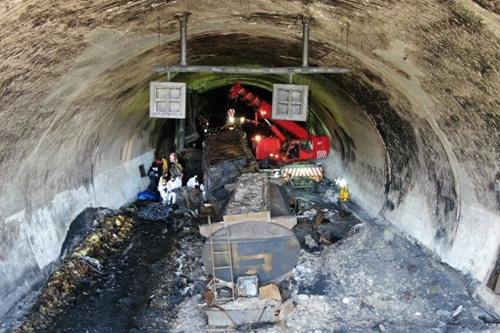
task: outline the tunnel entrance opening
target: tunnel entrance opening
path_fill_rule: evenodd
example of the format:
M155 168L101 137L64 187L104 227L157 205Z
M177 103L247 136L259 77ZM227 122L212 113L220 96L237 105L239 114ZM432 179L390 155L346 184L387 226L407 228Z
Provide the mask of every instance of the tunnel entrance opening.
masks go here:
M227 122L227 113L228 109L232 108L236 110L235 118L238 119L242 117L249 119L254 119L255 112L253 108L242 101L230 99L229 94L232 85L224 85L200 94L200 100L203 100L202 105L206 107L201 109L206 113L212 126L217 127L224 126ZM264 100L270 101L272 98L272 92L268 90L255 86L249 84L249 89Z

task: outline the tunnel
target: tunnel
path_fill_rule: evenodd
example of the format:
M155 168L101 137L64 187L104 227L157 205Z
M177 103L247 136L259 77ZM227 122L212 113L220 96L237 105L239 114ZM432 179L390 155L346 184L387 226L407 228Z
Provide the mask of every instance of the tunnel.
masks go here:
M351 196L377 223L387 223L427 253L470 277L470 293L500 314L500 299L490 281L498 275L500 188L500 43L500 8L496 2L481 0L434 1L324 0L257 0L253 1L159 0L129 1L118 0L60 1L7 0L0 4L1 101L0 186L0 317L43 282L58 259L71 222L87 207L105 207L116 209L135 200L137 193L147 188L148 178L141 176L140 167L148 168L155 155L168 153L174 145L176 121L149 117L149 88L152 81L185 82L188 90L197 95L200 108L220 99L221 103L211 116L226 116L227 90L235 80L269 98L273 83L290 84L289 75L212 73L157 73L151 66L180 64L179 14L190 13L187 22L187 63L194 66L300 67L302 59L302 18L311 18L308 67L349 67L348 74L296 74L291 83L309 86L309 125L313 132L330 136L330 155L321 161L328 179L346 178Z

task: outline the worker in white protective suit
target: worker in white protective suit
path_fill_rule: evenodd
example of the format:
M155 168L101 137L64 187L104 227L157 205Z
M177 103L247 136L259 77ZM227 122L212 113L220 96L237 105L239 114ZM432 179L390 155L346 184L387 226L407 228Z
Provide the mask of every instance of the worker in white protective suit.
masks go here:
M181 187L182 183L182 178L180 177L175 177L171 176L169 181L165 182L163 179L162 182L163 183L159 186L159 190L162 197L162 202L163 204L172 205L176 203L177 197L177 189Z
M168 199L168 184L167 177L161 177L161 178L160 182L158 186L158 190L162 199L162 203L165 204L167 203Z
M206 202L207 200L205 196L205 187L202 183L201 185L199 179L198 181L198 176L194 175L196 176L190 177L186 185L191 188L196 188L200 190L202 195L203 195L203 201Z
M206 194L204 185L199 182L197 175L195 175L189 179L187 183L187 187L194 188L198 188L202 193L204 202L208 201L207 200L206 197Z
M187 183L187 187L192 188L199 188L200 185L197 174L189 179Z
M200 187L199 188L202 193L204 203L205 202L209 201L208 200L206 196L206 192L205 189L204 184L200 184Z

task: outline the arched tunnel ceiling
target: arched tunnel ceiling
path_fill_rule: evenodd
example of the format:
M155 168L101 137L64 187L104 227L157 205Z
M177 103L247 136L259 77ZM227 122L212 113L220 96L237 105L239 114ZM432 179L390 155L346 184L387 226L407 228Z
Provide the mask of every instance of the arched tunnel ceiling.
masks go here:
M190 12L188 23L187 60L190 65L239 66L300 66L302 54L302 26L300 16L311 17L309 66L350 67L350 74L295 76L296 84L309 84L315 131L329 133L332 140L333 157L326 164L329 177L343 173L350 179L352 192L373 212L393 223L453 266L484 281L491 272L498 247L497 237L489 231L498 213L500 202L491 185L500 169L500 75L500 25L498 4L490 1L399 1L261 0L233 2L200 0L154 1L97 0L35 1L5 0L0 5L0 69L0 127L0 209L1 253L11 253L22 235L18 224L10 223L20 211L28 228L52 229L54 225L37 226L48 211L57 211L61 205L74 212L84 203L73 193L113 192L115 183L95 184L98 177L156 148L163 132L173 130L173 125L149 119L149 81L166 80L165 75L152 72L151 65L179 65L179 24L175 14ZM245 84L269 89L272 82L286 82L289 77L210 74L174 74L171 80L187 82L189 88L200 92L212 90L238 80ZM61 229L49 238L61 239L68 222L63 215L54 213L50 216ZM57 256L40 251L33 260L41 269ZM56 197L66 191L71 191L72 200L59 204ZM462 249L466 246L473 247L467 254ZM482 256L481 264L473 260Z
M427 6L402 2L360 1L332 3L328 1L255 1L238 5L220 2L215 10L214 5L205 1L91 2L33 2L6 1L2 14L2 55L5 60L2 65L2 98L4 102L3 123L11 123L3 141L8 143L2 155L5 159L20 160L28 158L33 151L33 144L22 144L26 124L30 129L29 138L41 138L50 126L56 108L65 107L64 103L78 104L78 97L91 81L95 87L105 72L122 64L120 76L126 71L132 76L119 84L110 83L105 92L115 100L109 109L119 109L121 99L144 89L148 81L156 77L148 68L155 63L178 64L178 23L173 14L189 11L188 58L190 64L205 63L226 64L225 57L233 58L229 63L236 64L299 65L301 55L301 23L298 15L303 14L314 17L311 33L310 62L312 66L346 66L352 69L349 80L334 79L346 93L358 99L358 104L365 102L368 113L377 96L355 96L359 86L382 92L411 117L425 118L430 115L436 117L437 125L446 137L457 145L460 140L454 120L458 111L477 107L485 110L466 123L480 123L479 133L482 137L469 148L461 144L460 153L477 161L478 146L495 137L498 121L495 111L498 59L497 22L484 25L470 1L446 3L429 1ZM15 177L16 171L9 167L1 184ZM481 176L491 175L497 161L485 160L492 169ZM408 99L414 114L408 113ZM432 110L418 110L432 105ZM69 87L62 79L68 80L73 87ZM496 203L486 201L490 208ZM486 193L477 193L481 197L486 198Z

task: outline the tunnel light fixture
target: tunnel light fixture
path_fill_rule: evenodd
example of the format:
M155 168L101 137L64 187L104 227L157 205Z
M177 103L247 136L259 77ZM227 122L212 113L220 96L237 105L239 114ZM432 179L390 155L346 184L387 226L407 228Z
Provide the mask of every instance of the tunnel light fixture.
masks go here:
M347 181L343 178L338 177L338 178L335 179L335 184L339 186L340 187L345 187L347 185Z

